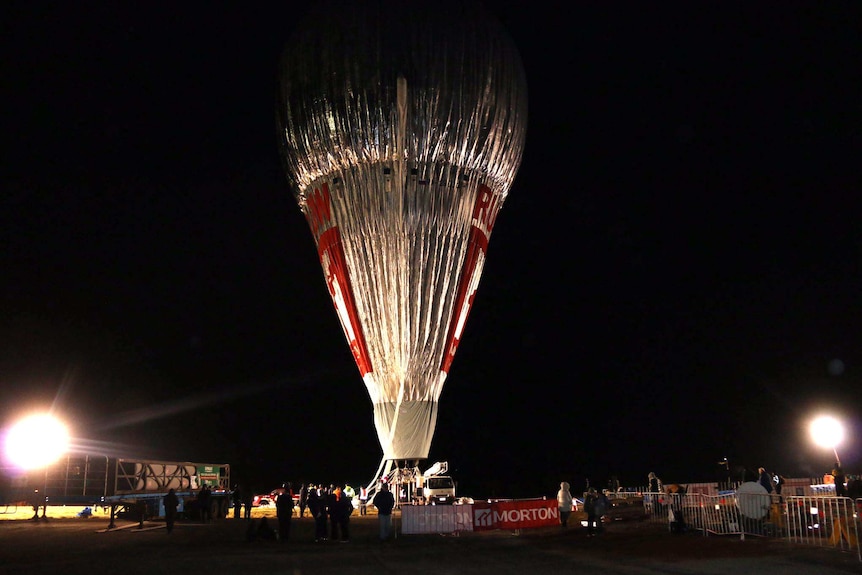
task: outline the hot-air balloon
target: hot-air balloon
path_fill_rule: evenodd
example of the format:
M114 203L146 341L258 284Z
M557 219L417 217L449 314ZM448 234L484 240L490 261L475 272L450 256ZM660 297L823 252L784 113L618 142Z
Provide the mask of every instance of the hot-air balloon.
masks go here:
M314 238L327 287L350 348L373 405L373 417L383 456L372 486L398 470L427 459L437 421L438 403L478 288L492 230L521 163L527 124L527 87L518 51L503 27L480 6L463 2L383 2L324 4L311 12L286 44L280 61L277 115L281 159L292 190Z

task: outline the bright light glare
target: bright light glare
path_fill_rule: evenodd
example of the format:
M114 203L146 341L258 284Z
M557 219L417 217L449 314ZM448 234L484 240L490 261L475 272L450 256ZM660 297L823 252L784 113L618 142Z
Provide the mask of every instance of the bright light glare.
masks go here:
M842 425L837 419L827 416L822 416L814 420L811 424L810 429L811 437L816 444L821 447L833 449L844 439L844 430Z
M6 455L14 465L27 469L37 469L53 463L63 455L68 448L69 440L68 432L65 426L53 416L45 414L41 414L28 417L15 424L9 432L5 443Z

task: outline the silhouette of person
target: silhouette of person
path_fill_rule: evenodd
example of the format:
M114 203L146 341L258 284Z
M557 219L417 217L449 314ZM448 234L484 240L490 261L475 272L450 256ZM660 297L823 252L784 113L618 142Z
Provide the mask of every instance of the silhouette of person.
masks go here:
M308 495L309 487L304 483L302 483L299 494L299 516L300 518L304 517L305 510L307 506Z
M394 495L390 492L388 484L381 484L380 490L373 498L372 503L377 509L378 513L379 531L379 537L382 542L389 538L392 528L392 520L391 515L395 504Z
M244 514L244 519L251 520L251 513L253 506L254 494L254 490L251 486L245 485L242 491L243 496Z
M352 503L339 485L328 495L329 515L331 534L331 539L345 542L349 541L349 519L352 509Z
M587 532L589 537L596 536L596 518L597 520L596 510L597 494L595 488L589 488L584 497L584 510L587 515Z
M241 516L242 498L242 492L239 485L235 485L232 496L232 501L234 509L234 518L238 520Z
M570 489L569 483L565 482L560 482L560 488L557 494L557 500L560 517L560 523L562 528L566 528L569 517L572 511L573 498Z
M779 495L779 500L783 502L783 497L781 497L784 483L785 484L786 479L780 474L776 473L773 478L775 485L774 490L777 495Z
M279 541L282 543L287 543L289 539L291 524L291 520L294 507L294 502L291 494L291 490L288 488L278 496L276 503L276 509L278 521L278 527Z
M771 494L774 490L772 478L763 466L758 469L759 477L758 482L767 492Z
M173 488L171 488L168 493L164 496L163 501L165 512L166 527L167 533L172 533L177 515L177 511L179 504L179 500Z
M655 495L650 495L651 500L654 504L654 515L662 515L664 510L663 499L663 484L660 478L653 472L649 472L648 477L648 492Z
M267 517L262 517L260 521L256 530L256 537L265 540L275 540L277 536L276 532L270 525L268 521Z
M846 497L847 493L845 484L846 478L842 467L839 462L836 462L831 473L834 479L835 491L837 497Z
M603 517L611 507L609 499L604 491L596 492L596 497L594 509L596 521L596 529L597 533L604 533L603 521Z
M648 474L649 488L649 493L663 493L663 485L661 481L653 471Z
M309 510L315 522L314 535L314 542L327 541L327 516L326 495L315 489L309 489L308 504Z

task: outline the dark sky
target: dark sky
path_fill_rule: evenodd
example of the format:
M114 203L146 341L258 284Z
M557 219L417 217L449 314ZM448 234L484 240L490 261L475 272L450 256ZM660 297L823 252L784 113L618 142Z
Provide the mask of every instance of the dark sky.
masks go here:
M843 417L850 437L837 449L849 473L860 472L862 399L860 171L862 82L857 3L660 3L633 9L630 2L577 2L562 12L550 2L489 3L520 49L528 79L530 118L523 164L494 229L482 284L443 394L430 461L448 460L466 494L480 497L553 495L559 481L604 483L613 473L626 485L642 485L651 470L668 482L719 480L721 458L748 470L764 465L788 476L815 476L831 469L831 452L811 446L804 425L821 408ZM54 404L94 448L167 459L227 463L265 488L286 480L367 482L381 459L370 404L326 291L311 235L281 171L275 134L275 73L281 47L304 12L304 3L284 2L275 7L193 8L194 3L115 7L101 2L48 8L17 1L3 7L3 151L0 157L0 424L6 425L24 409Z

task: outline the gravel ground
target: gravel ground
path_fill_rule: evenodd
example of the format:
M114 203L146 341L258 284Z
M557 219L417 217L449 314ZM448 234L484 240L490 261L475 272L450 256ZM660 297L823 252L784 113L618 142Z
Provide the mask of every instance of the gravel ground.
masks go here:
M135 522L117 521L118 528L104 533L108 520L98 515L90 519L52 518L35 521L23 519L0 521L0 573L87 575L103 573L118 575L165 573L332 574L524 574L593 573L635 575L662 574L774 574L827 575L862 572L862 564L855 555L831 549L796 546L774 539L704 536L694 533L670 534L664 526L640 521L622 521L609 524L604 534L590 539L574 520L570 529L548 528L520 532L498 531L452 535L399 536L387 542L378 541L376 515L351 517L351 542L313 543L311 518L294 519L289 543L259 541L249 542L245 537L248 521L227 518L208 523L181 521L169 535L161 522L148 522L142 531Z

